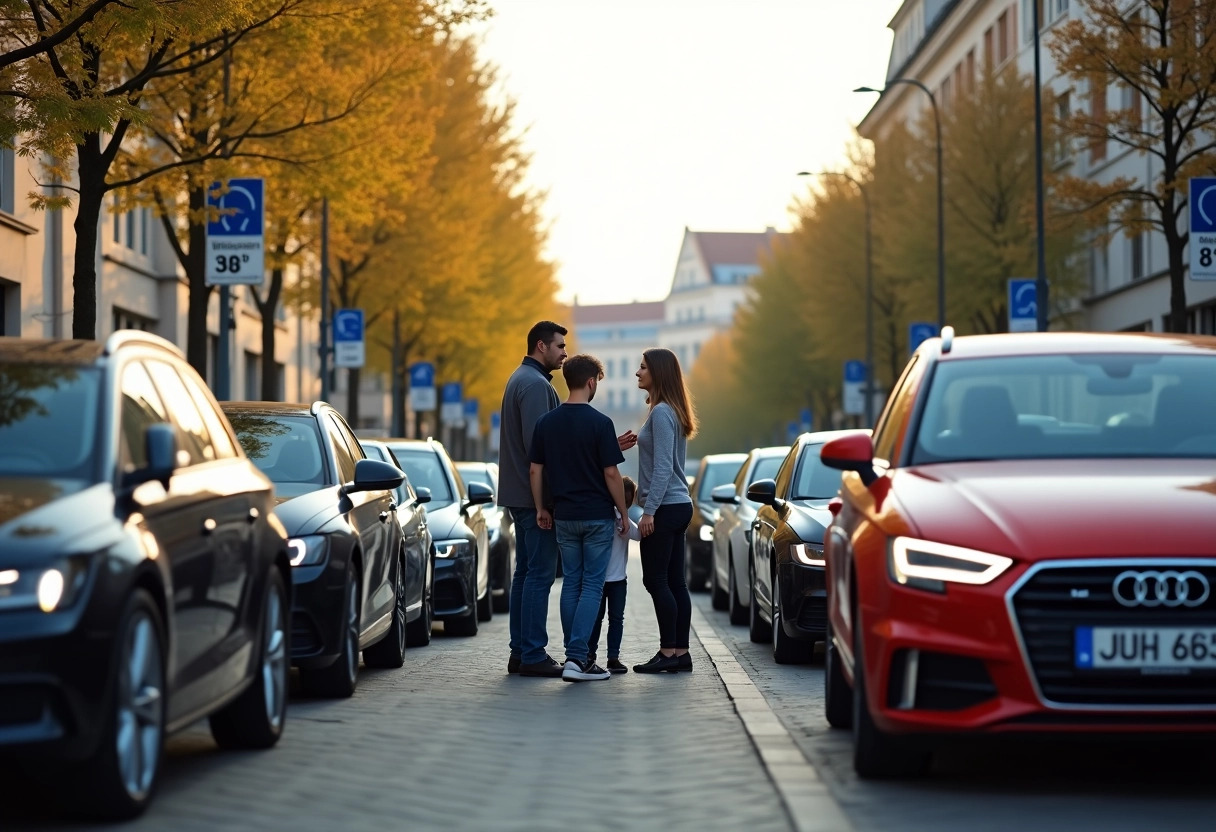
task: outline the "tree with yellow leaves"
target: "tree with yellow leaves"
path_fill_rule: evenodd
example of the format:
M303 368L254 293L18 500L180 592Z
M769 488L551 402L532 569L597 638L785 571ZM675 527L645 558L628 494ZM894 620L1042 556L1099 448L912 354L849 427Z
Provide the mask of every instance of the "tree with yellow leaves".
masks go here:
M1165 236L1171 289L1167 331L1182 332L1187 329L1185 253L1189 235L1181 221L1187 205L1188 178L1216 172L1216 5L1208 0L1150 0L1130 5L1122 0L1080 0L1078 14L1058 28L1047 43L1060 71L1085 90L1090 106L1074 111L1060 123L1067 136L1087 146L1094 156L1104 157L1109 142L1152 160L1156 174L1147 180L1121 177L1106 181L1078 175L1062 177L1059 193L1067 208L1091 214L1098 223L1113 220L1114 227L1132 235L1156 228ZM1122 107L1107 107L1108 91L1115 86L1126 92Z

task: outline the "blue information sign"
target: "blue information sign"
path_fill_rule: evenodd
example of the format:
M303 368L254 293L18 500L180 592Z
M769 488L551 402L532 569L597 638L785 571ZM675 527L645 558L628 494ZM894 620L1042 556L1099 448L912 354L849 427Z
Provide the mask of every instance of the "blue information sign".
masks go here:
M810 408L803 408L800 413L801 425L801 430L805 432L809 432L813 430L813 415Z
M457 381L443 384L441 394L441 418L444 422L457 423L461 421L463 414L463 404L462 385Z
M924 341L937 336L938 333L937 324L929 322L914 322L909 325L909 354L914 353Z
M356 368L364 366L365 360L364 314L362 309L339 309L334 311L333 318L334 366L346 368Z
M1035 278L1009 278L1008 283L1008 328L1010 332L1033 332L1037 330L1037 287Z
M1189 228L1190 278L1194 280L1216 280L1216 177L1194 177L1189 180Z
M243 178L213 183L207 190L207 204L216 214L206 224L205 261L205 282L209 285L260 285L264 279L264 217L265 213L264 180L260 178Z
M412 410L420 412L434 411L437 406L437 394L435 386L435 369L434 364L427 362L418 362L411 365L409 369L410 377L410 386L409 397Z

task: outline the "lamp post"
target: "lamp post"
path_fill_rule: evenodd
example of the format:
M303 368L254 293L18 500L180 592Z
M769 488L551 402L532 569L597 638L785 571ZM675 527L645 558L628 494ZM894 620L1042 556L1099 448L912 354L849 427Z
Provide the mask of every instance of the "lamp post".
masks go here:
M798 176L839 176L853 183L861 193L864 209L865 267L866 302L865 317L865 351L866 379L864 389L866 422L868 427L874 427L874 391L873 386L874 372L873 349L873 306L872 239L871 207L866 186L856 178L844 172L826 171L815 174L804 170Z
M907 78L895 78L888 81L888 89L891 85L906 84L917 87L929 97L934 116L936 137L937 191L937 244L938 296L937 300L938 312L938 329L940 334L946 322L945 287L943 163L942 140L940 114L935 95L926 85L917 79ZM886 90L863 86L853 91L884 94Z
M1043 171L1041 81L1040 56L1040 32L1039 3L1031 3L1032 11L1034 73L1034 113L1036 210L1036 260L1037 264L1036 285L1036 330L1044 333L1048 327L1048 288L1046 272L1044 218L1044 190Z

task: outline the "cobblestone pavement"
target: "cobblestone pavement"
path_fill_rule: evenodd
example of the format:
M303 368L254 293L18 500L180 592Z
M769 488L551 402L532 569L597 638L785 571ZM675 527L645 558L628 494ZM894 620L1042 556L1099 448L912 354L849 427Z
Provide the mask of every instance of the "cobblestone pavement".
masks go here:
M292 698L286 734L278 747L269 752L231 753L219 751L202 725L170 739L162 787L148 814L123 830L181 832L268 830L360 832L364 830L515 830L624 829L785 831L792 823L720 679L698 641L693 643L695 672L655 677L630 673L600 682L576 684L506 675L507 617L499 614L472 639L436 636L429 647L408 650L406 668L396 671L363 670L355 697L344 702ZM631 575L622 659L629 663L647 660L658 646L652 608L637 573ZM47 819L47 809L11 783L0 786L0 829L75 829ZM560 660L559 580L551 595L550 652Z
M1198 748L1163 742L1098 745L1062 740L1022 747L990 746L952 749L938 756L931 776L904 782L860 781L852 771L852 746L850 732L829 729L824 716L822 650L811 665L783 666L774 663L769 644L751 644L746 627L731 626L725 613L712 610L708 594L696 593L692 599L723 643L731 650L859 832L985 832L1001 830L1135 832L1150 830L1213 830L1216 823L1216 741Z

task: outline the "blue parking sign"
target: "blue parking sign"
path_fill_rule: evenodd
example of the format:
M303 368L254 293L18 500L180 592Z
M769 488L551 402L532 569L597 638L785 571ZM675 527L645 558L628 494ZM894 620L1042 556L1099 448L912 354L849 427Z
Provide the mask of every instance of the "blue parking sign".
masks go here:
M1216 177L1197 177L1189 179L1189 228L1190 278L1194 280L1216 280Z
M914 322L909 325L909 354L914 353L919 346L925 341L938 335L937 324L929 322Z
M1035 278L1010 278L1007 285L1008 289L1007 305L1008 311L1008 332L1034 332L1038 329L1037 282Z
M335 309L332 321L334 349L334 363L336 367L353 368L363 367L365 359L364 313L362 309Z
M412 410L420 412L427 412L435 410L437 406L437 394L435 386L435 367L433 363L427 362L417 362L410 365L409 371L410 377L410 387L409 396Z

